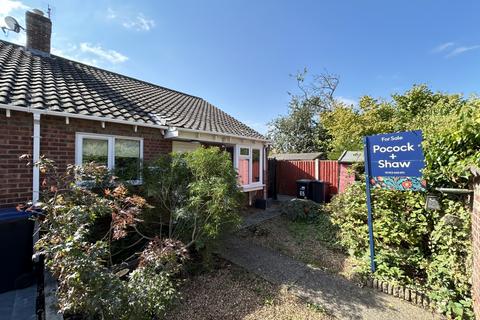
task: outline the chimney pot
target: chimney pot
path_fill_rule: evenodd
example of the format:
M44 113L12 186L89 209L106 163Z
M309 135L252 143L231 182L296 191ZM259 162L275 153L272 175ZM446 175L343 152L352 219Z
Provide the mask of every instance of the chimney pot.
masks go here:
M45 54L47 55L50 54L51 40L51 31L52 25L51 20L47 17L45 17L42 11L37 9L33 9L32 11L26 11L26 29L27 39L26 48L34 53Z

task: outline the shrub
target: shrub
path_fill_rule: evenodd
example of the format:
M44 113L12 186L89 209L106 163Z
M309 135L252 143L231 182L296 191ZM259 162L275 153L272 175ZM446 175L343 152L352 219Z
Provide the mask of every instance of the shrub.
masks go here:
M430 298L437 303L440 309L448 315L467 318L471 316L471 246L470 237L471 233L469 212L463 203L445 197L441 198L441 211L429 211L424 208L425 194L407 191L403 192L376 189L372 189L372 201L374 213L374 231L376 270L375 277L416 287L428 288ZM365 187L361 182L351 186L342 194L336 196L327 208L333 220L340 228L340 241L348 250L350 254L359 260L358 270L365 275L369 273L369 249Z
M105 168L88 166L81 168L70 166L65 174L59 175L53 162L45 158L36 164L40 167L44 180L44 203L40 206L44 213L38 219L41 229L41 236L36 245L37 250L45 255L46 266L58 280L57 295L60 311L67 314L78 314L90 318L113 319L149 319L162 317L169 304L176 296L177 275L186 258L186 247L180 242L168 239L152 238L143 235L139 230L142 220L142 212L148 205L143 198L129 194L126 188L120 184L115 186L115 180ZM88 173L88 183L79 183L78 178L82 178ZM137 248L140 248L140 263L137 263ZM99 222L105 224L106 228L99 227ZM55 184L48 187L48 181ZM107 184L111 188L103 189ZM124 255L129 258L120 258Z
M162 156L145 168L143 191L145 195L155 207L151 212L150 221L157 224L161 228L167 228L169 237L182 240L189 246L194 245L198 249L218 238L221 234L238 225L240 221L238 211L243 195L238 188L236 172L233 167L228 153L220 151L216 146L211 148L200 148L193 152L185 153L176 153Z
M425 197L422 193L394 192L375 190L373 196L375 226L374 231L377 256L377 276L411 284L419 283L431 289L431 299L437 302L442 311L454 317L463 318L471 317L470 279L471 271L470 259L471 245L470 237L471 231L467 210L462 200L442 198L442 210L435 212L424 210ZM390 101L365 97L361 99L359 108L349 108L341 105L322 115L326 129L332 137L332 150L338 153L347 148L362 149L362 138L366 135L408 130L423 130L423 148L426 164L423 174L430 191L437 187L468 188L471 178L469 167L480 163L480 153L478 147L480 139L480 98L473 96L467 99L459 95L433 92L424 85L418 85L403 94L393 95ZM341 229L342 241L362 263L360 268L368 273L368 236L364 186L351 186L346 193L337 197L329 207Z
M40 207L46 214L40 220L42 235L36 246L45 256L47 266L58 280L59 285L57 293L60 310L68 314L80 314L91 318L114 319L144 319L161 318L172 300L176 298L177 277L187 258L187 250L191 245L200 248L240 222L237 212L242 195L237 185L237 177L228 154L216 148L203 148L191 153L162 156L145 169L142 190L155 207L151 207L144 198L129 194L128 189L118 182L106 168L91 164L81 167L69 166L65 173L59 173L53 161L43 158L37 165L41 168L44 204Z
M280 209L281 213L286 216L289 220L294 221L315 221L318 217L322 211L322 206L314 201L303 199L296 199L296 198L286 202L282 202Z
M443 202L445 208L444 214L438 221L430 237L430 248L432 253L430 262L427 268L427 283L432 292L430 296L438 305L441 311L445 312L449 316L456 316L459 318L473 318L471 292L472 286L471 279L472 261L471 238L471 220L470 211L459 203L448 199Z

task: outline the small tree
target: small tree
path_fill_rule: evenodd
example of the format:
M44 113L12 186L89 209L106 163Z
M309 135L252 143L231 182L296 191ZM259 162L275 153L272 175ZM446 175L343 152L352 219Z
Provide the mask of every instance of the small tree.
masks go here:
M358 109L340 102L336 102L332 108L321 113L322 122L331 139L329 157L331 159L338 159L344 150L363 150L363 136L386 132L391 132L397 123L395 116L395 109L391 104L376 100L367 96L360 98Z
M289 93L290 99L288 114L275 119L269 124L270 128L267 135L273 142L275 152L291 153L310 152L327 152L329 137L320 120L320 113L325 110L330 110L334 104L334 93L338 84L338 77L327 73L313 76L313 80L307 83L307 71L305 68L303 72L299 72L295 77L300 94L295 94Z

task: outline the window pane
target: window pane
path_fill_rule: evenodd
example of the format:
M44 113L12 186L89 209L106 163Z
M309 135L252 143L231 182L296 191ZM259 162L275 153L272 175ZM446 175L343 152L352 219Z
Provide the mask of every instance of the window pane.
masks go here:
M260 182L260 150L258 149L252 149L252 182Z
M127 180L139 180L140 178L141 161L140 158L140 141L136 140L119 139L115 139L115 173L120 179Z
M93 139L87 138L83 138L82 157L82 163L87 163L94 162L99 165L108 166L108 140Z
M238 170L239 174L239 181L241 185L245 185L249 184L249 168L250 160L248 159L239 159L239 166Z
M249 154L249 148L240 148L240 155L243 155L248 156Z

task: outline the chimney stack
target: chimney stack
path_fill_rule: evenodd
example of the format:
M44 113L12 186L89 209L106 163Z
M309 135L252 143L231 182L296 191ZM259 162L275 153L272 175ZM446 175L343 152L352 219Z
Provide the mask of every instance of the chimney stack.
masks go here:
M37 9L34 9L30 11L26 11L26 30L27 40L26 47L27 49L36 53L50 55L51 37L51 28L52 24L50 19L46 17L42 11Z

